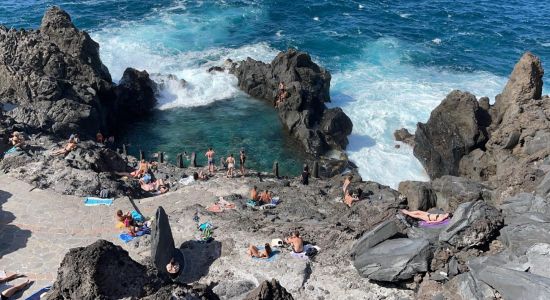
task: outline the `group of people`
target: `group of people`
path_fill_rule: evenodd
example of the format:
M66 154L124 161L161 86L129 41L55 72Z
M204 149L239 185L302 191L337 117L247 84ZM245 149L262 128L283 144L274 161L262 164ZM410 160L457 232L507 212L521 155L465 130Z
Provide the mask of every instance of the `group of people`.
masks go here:
M236 176L235 172L236 160L232 152L228 157L224 159L224 164L227 169L226 177L228 178ZM208 171L211 176L215 171L215 152L211 146L205 154L208 160ZM245 176L245 165L247 157L244 149L241 149L239 155L239 159L241 176Z
M263 249L259 249L256 245L249 245L247 250L247 254L251 257L267 259L271 257L273 251L271 243L265 243ZM296 230L288 237L284 241L284 243L290 246L293 253L300 253L304 252L304 243L303 239L300 235L299 231Z
M163 179L155 179L152 174L151 169L152 169L158 166L158 162L148 162L143 159L139 163L137 169L132 172L128 174L124 173L117 173L120 175L128 175L135 179L138 179L139 184L141 189L146 192L149 192L155 195L163 194L169 191L169 186L165 183Z
M267 189L260 193L258 193L257 186L253 186L250 197L255 202L259 204L268 204L272 203L273 197L272 198L272 193L268 190Z

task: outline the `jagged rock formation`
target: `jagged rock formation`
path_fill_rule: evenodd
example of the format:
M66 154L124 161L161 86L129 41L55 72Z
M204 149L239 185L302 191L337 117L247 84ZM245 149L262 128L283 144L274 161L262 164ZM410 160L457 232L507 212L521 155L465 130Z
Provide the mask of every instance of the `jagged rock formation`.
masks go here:
M292 300L294 299L290 293L283 287L280 284L275 278L270 281L264 280L259 286L248 294L243 300Z
M104 240L99 240L89 246L71 249L64 258L58 271L58 275L48 299L106 299L137 298L152 294L160 288L163 283L156 275L154 269L142 265L132 260L122 248Z
M99 45L85 32L77 29L66 12L57 7L52 7L45 13L39 30L16 30L0 26L0 103L11 103L17 106L7 113L18 123L24 124L36 131L51 132L66 135L75 132L92 136L100 130L112 132L116 131L117 125L122 125L138 116L148 113L155 105L153 83L146 72L138 72L132 69L126 71L120 86L115 87L107 69L101 62L99 55Z
M251 96L266 100L272 103L276 101L279 83L284 82L288 95L282 104L277 107L281 121L291 134L300 141L306 152L318 156L332 149L344 150L348 143L347 136L351 133L353 124L347 115L339 108L327 109L325 103L330 102L329 90L331 77L330 73L313 62L308 54L291 49L286 52L279 53L269 65L249 58L245 61L240 62L232 71L238 79L239 87Z

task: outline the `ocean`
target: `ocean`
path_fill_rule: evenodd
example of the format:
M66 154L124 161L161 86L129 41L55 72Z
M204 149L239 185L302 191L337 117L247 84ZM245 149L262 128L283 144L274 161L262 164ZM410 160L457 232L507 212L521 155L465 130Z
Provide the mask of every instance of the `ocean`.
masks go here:
M179 151L199 152L200 161L207 147L213 146L219 155L236 154L243 147L248 153L250 167L266 171L271 169L274 161L279 161L283 174L296 175L304 159L294 141L288 138L271 107L263 102L249 97L237 89L235 77L222 73L212 74L205 72L209 67L222 64L226 58L237 60L249 57L268 62L279 52L291 47L308 52L314 60L333 74L330 106L341 106L352 120L354 127L347 150L350 158L357 164L363 178L394 187L402 180L428 180L427 176L409 146L395 147L393 131L404 127L414 132L417 122L426 122L431 111L453 89L470 91L479 97L487 96L493 99L502 89L515 63L525 51L531 51L545 62L550 61L550 24L547 20L548 8L544 1L472 1L468 0L366 1L279 0L155 1L105 0L61 1L2 1L0 8L0 23L8 27L37 28L45 9L52 5L58 5L69 12L77 26L88 31L101 47L101 57L116 82L127 66L146 70L150 73L173 74L187 81L187 86L169 85L161 92L158 108L153 115L132 125L121 139L130 145L130 151L145 150L147 154L163 150L171 161ZM547 78L544 93L548 93Z

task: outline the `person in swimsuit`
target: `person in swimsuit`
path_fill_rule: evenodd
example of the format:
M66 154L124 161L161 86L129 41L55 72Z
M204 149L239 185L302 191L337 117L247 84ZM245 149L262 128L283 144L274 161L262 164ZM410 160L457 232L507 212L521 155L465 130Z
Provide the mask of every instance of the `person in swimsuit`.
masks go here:
M303 239L300 236L299 230L298 232L297 230L293 232L291 237L286 238L285 241L286 243L291 245L292 247L292 251L295 253L300 253L304 251Z
M449 218L450 214L449 213L439 214L434 214L427 212L416 210L418 211L410 211L403 209L401 211L402 213L411 217L425 221L429 223L438 223L443 221L448 218Z
M245 174L245 165L246 157L244 149L243 148L240 152L240 168L241 174L244 178Z
M77 148L77 138L73 137L72 136L69 140L68 144L65 147L52 152L52 155L65 155L74 150Z
M345 193L344 199L343 202L351 208L352 204L355 202L359 201L359 199L356 193L352 193L348 188Z
M252 190L251 191L251 198L253 201L257 201L261 199L260 198L257 191L257 186L254 186Z
M228 170L226 176L227 178L235 176L234 175L235 163L235 159L233 156L233 154L230 154L230 155L226 160Z
M268 190L265 190L262 194L261 192L260 199L261 201L266 204L270 204L272 200L271 194L270 194Z
M214 163L215 165L214 158L215 153L213 149L213 148L210 147L208 151L205 154L205 155L208 159L208 169L210 174L212 174L214 171Z
M171 258L170 262L167 264L166 269L168 273L172 280L174 280L178 278L180 274L181 269L180 268L180 264L177 262L176 262L174 258Z
M268 242L264 246L264 250L259 251L259 250L256 246L252 245L249 246L247 250L247 254L252 257L261 258L268 258L271 256L272 250Z
M353 178L353 175L348 175L345 179L343 185L343 191L344 195L345 195L348 188Z
M154 194L162 194L167 192L168 188L162 179L155 180L148 183L140 179L140 181L139 181L141 189L147 192L151 192Z
M13 295L19 291L24 289L34 282L27 280L21 284L10 287L4 284L8 282L21 277L24 277L24 275L16 274L11 274L11 275L4 277L0 277L0 286L2 286L7 287L3 290L0 290L0 296L1 300L9 300Z

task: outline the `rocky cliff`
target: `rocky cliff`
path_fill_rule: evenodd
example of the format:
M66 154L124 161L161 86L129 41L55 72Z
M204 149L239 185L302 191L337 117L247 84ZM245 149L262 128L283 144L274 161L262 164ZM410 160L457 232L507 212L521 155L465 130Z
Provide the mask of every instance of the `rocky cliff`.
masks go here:
M31 129L66 135L77 131L84 135L93 135L100 130L104 132L112 132L135 116L139 116L151 110L155 106L154 85L147 73L129 69L125 73L118 87L113 84L108 70L101 62L99 54L99 46L87 33L76 28L66 12L57 7L52 7L44 15L40 28L36 30L16 30L0 26L0 103L12 103L16 107L7 113L18 123L25 124ZM130 96L138 94L142 96L135 100Z
M316 156L320 156L330 150L344 150L348 143L347 137L352 131L353 124L347 115L339 108L328 109L324 103L330 102L330 83L331 77L330 73L313 62L307 53L290 49L286 52L281 52L268 64L249 58L239 63L233 71L238 80L239 87L251 96L275 103L279 92L279 85L282 81L288 94L281 104L276 106L281 120L292 136L298 139L307 152Z

